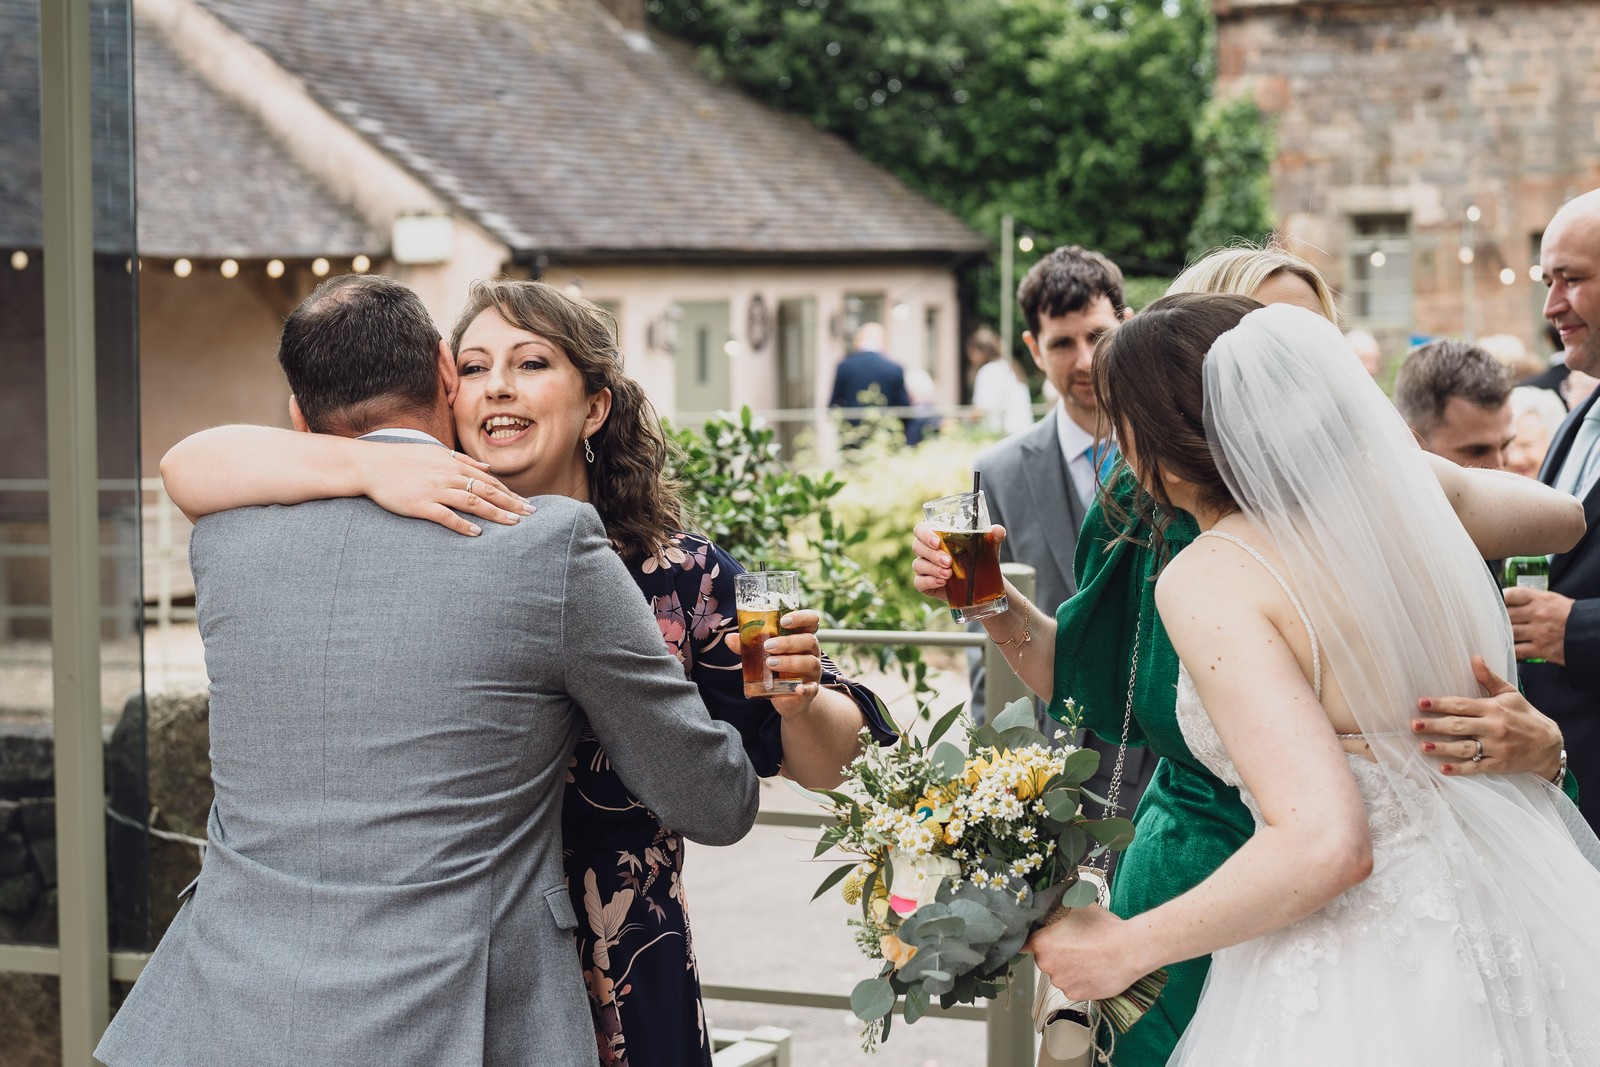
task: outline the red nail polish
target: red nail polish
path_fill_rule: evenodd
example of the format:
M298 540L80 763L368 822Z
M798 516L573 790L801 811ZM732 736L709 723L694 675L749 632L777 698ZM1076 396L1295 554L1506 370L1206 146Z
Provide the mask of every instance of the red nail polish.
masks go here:
M1431 700L1425 698L1420 700L1419 701L1419 707L1423 710L1429 710L1433 707Z
M1424 730L1425 726L1424 722L1420 720L1413 720L1412 725L1413 732L1421 732Z
M1422 747L1424 752L1434 752L1437 746L1433 743L1429 742L1423 744Z
M1448 775L1454 773L1454 768L1449 763L1441 766L1442 773Z

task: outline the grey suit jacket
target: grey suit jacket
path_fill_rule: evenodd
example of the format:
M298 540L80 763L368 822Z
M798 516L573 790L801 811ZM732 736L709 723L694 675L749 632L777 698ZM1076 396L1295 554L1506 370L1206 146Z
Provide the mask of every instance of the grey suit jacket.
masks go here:
M708 844L736 841L753 824L759 785L735 730L709 717L589 505L548 496L516 527L487 524L477 539L387 513L363 498L224 512L200 520L190 546L210 686L214 790L206 860L194 889L96 1051L106 1064L172 1067L348 1065L593 1065L594 1044L561 865L560 804L581 715L587 715L626 784L669 826Z

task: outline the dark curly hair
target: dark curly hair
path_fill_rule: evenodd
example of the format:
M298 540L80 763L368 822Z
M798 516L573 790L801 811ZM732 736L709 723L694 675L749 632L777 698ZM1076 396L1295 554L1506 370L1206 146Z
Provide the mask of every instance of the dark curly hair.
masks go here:
M1142 526L1149 528L1149 545L1163 562L1169 555L1165 534L1177 511L1166 491L1164 475L1169 472L1194 486L1200 503L1223 514L1238 510L1208 443L1204 418L1203 362L1216 340L1262 304L1250 298L1232 295L1187 293L1164 296L1105 337L1093 359L1093 382L1098 405L1123 448L1123 457L1141 485L1131 510L1122 508L1110 493L1102 489L1102 505L1115 526L1124 531L1119 540L1145 541L1135 533Z
M638 383L624 373L613 319L600 307L543 282L497 279L475 281L451 335L451 351L458 351L465 331L482 312L492 308L510 324L536 334L560 348L580 371L586 395L609 389L612 403L606 422L589 438L596 460L587 467L590 496L612 542L625 560L635 562L658 551L685 524L679 484L665 474L670 446L662 431L658 414Z

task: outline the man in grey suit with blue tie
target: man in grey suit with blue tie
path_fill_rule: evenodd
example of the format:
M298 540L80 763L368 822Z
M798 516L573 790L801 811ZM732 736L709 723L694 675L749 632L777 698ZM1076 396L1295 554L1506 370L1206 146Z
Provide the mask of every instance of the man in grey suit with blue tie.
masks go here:
M591 1065L596 1055L561 866L560 809L568 763L585 714L626 783L667 825L702 843L729 844L749 830L757 805L757 780L735 731L711 720L588 504L543 496L516 526L485 524L480 537L461 537L435 524L391 515L362 497L220 512L199 521L190 548L210 681L214 800L201 876L95 1053L110 1067L257 1065ZM325 283L288 318L279 350L303 425L423 450L450 440L454 364L420 301L406 288L381 277L350 276Z
M1527 698L1557 722L1565 739L1564 765L1578 779L1580 808L1591 826L1600 827L1600 532L1600 409L1598 392L1572 411L1555 436L1539 476L1542 481L1577 497L1584 505L1589 530L1572 550L1551 557L1548 590L1520 587L1504 590L1518 659L1525 661L1519 668ZM1600 376L1600 189L1573 198L1557 212L1542 236L1540 270L1549 289L1543 315L1559 331L1569 369Z
M1100 338L1117 327L1125 305L1121 270L1101 253L1065 245L1034 264L1019 286L1018 299L1027 329L1022 336L1035 364L1060 396L1058 404L1033 427L985 450L975 461L990 508L990 519L1007 530L1000 551L1002 561L1018 561L1034 567L1037 577L1036 604L1049 613L1076 593L1073 566L1080 528L1113 451L1095 401L1091 372L1093 355ZM1143 746L1128 747L1120 802L1124 815L1134 809L1156 761ZM1101 767L1086 787L1103 797L1109 788L1118 745L1087 735L1081 743L1102 753ZM982 656L970 659L974 718L984 720ZM1047 718L1042 700L1036 704L1039 723L1049 737L1059 727Z

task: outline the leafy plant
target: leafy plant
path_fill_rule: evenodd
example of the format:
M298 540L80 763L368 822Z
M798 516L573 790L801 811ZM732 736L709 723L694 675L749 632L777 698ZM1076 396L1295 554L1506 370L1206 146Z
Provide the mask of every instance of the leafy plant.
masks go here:
M842 517L837 503L847 484L831 471L808 473L786 464L773 429L754 417L746 406L735 419L715 417L700 427L664 427L678 452L673 471L683 483L691 523L750 568L766 560L771 566L799 570L807 606L820 612L825 627L891 630L925 630L939 613L911 587L909 559L873 559L867 547L871 531ZM921 710L935 694L927 680L928 668L920 649L889 646L857 646L851 657L872 662L881 670L895 670L910 683ZM920 515L920 509L906 521L900 542L909 556L910 527Z
M1080 808L1085 786L1100 760L1094 751L1052 746L1034 728L1032 700L1018 700L1005 707L991 724L968 728L966 750L941 739L962 715L959 708L940 718L925 742L906 734L892 750L868 746L850 766L840 790L820 793L836 821L818 840L817 857L833 848L860 858L836 869L820 885L817 896L838 884L847 903L861 905L861 918L850 920L865 954L882 962L877 975L858 983L851 995L852 1010L863 1020L866 1049L888 1035L896 1002L903 996L907 1023L916 1022L937 996L942 1006L994 998L1005 985L1027 936L1057 908L1089 905L1097 899L1096 883L1080 878L1080 864L1109 850L1122 850L1133 840L1134 824L1123 818L1087 819ZM1160 970L1096 1007L1122 1033L1154 1002L1168 976Z

